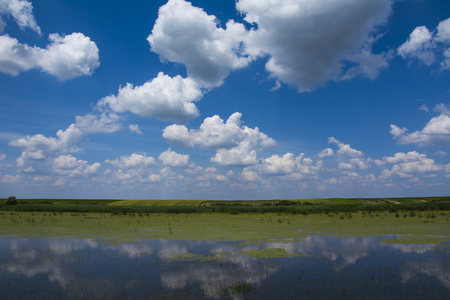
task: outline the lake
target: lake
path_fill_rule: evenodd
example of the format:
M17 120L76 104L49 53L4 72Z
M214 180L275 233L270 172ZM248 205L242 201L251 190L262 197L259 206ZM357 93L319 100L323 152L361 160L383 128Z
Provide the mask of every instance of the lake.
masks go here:
M392 235L372 237L338 237L313 234L305 237L293 239L269 239L257 241L213 241L142 239L128 241L105 239L87 239L56 237L25 238L0 236L0 286L2 299L173 299L336 299L445 299L450 293L450 245L448 241L443 243L413 242L399 243L397 238L405 237Z

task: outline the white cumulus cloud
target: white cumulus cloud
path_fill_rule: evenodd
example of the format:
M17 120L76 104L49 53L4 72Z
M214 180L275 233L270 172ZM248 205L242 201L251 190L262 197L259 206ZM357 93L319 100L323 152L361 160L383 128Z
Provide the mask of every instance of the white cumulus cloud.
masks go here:
M199 114L197 107L193 102L201 99L202 95L202 91L196 82L190 78L183 78L180 76L171 77L160 72L157 77L147 82L140 86L135 87L129 83L124 87L120 88L117 96L112 95L105 97L98 102L97 106L102 107L107 106L115 112L122 113L128 111L143 117L154 117L163 121L174 121L180 123L184 123L193 118L197 117Z
M397 49L397 53L405 59L417 59L429 66L436 62L439 62L442 70L450 69L450 18L449 18L440 22L435 32L430 32L426 26L419 26L414 29L405 43L404 43Z
M229 149L225 148L218 149L215 156L210 160L221 165L226 165L230 166L232 165L241 166L252 165L258 163L257 152L261 151L270 147L274 147L276 144L275 140L269 137L265 134L259 131L258 127L250 128L246 126L242 126L241 131L237 134L239 142L235 147ZM234 141L236 136L234 137L230 137L230 142Z
M138 134L142 134L142 132L137 124L130 124L129 127L130 132L132 132Z
M69 177L88 176L98 173L98 171L102 164L96 162L90 165L86 162L88 161L78 160L71 155L62 155L55 158L52 165L53 170L56 174L65 176Z
M316 178L319 172L323 167L323 162L319 160L315 162L309 158L303 153L296 157L291 153L287 153L281 156L279 155L273 155L265 159L260 160L258 164L247 168L240 175L247 181L259 181L263 175L276 176L288 181L293 181L302 180L308 178Z
M175 167L184 167L188 166L189 162L189 155L178 154L170 148L159 155L159 160L162 161L164 166Z
M396 175L402 178L412 178L416 175L426 173L450 171L450 164L444 165L440 164L436 164L433 159L428 158L426 154L421 154L415 151L410 151L412 152L404 153L400 152L395 154L394 156L387 156L382 158L386 163L393 164L391 170L384 168L382 177L387 178L393 175Z
M392 0L371 0L367 1L349 0L338 1L328 0L281 0L277 1L269 0L256 1L252 0L239 0L236 5L238 10L245 15L245 20L252 24L257 24L257 29L252 29L245 40L246 51L253 57L269 55L269 60L266 65L266 69L279 80L296 86L300 92L313 90L317 86L323 85L330 80L337 80L348 79L357 75L362 75L372 78L376 77L380 70L387 67L387 54L372 54L371 47L375 33L379 26L385 23L391 11ZM356 66L346 71L344 66L348 63Z
M220 117L216 115L205 119L198 130L190 129L183 125L171 125L165 128L162 136L171 143L186 147L192 147L197 145L203 148L214 149L218 149L215 156L211 160L221 165L249 165L257 163L257 152L276 145L276 142L265 134L259 131L259 127L251 128L241 125L241 113L237 112L230 116L225 123Z
M77 116L75 122L64 130L58 130L55 137L45 137L42 133L10 141L8 145L19 147L23 149L21 156L16 160L18 167L25 171L35 171L44 168L44 164L47 158L54 157L61 154L66 153L76 152L80 150L78 146L87 135L94 133L111 133L119 130L121 126L119 122L120 117L115 114L104 112L98 115L94 114L88 114L84 116Z
M397 49L399 55L400 55L404 58L410 58L415 57L417 58L427 65L431 65L435 59L433 49L432 39L432 35L429 31L426 26L421 26L414 29L414 31L410 35L407 41L403 44Z
M260 176L256 173L250 170L249 167L246 167L241 173L242 178L246 181L254 182L258 181L262 181L261 180Z
M244 131L241 127L241 121L242 113L236 112L230 116L226 123L217 115L205 118L205 119L198 130L193 130L195 129L188 130L186 126L182 125L173 125L169 126L164 129L163 137L167 139L169 142L183 146L190 146L199 145L204 148L216 149L219 148L230 148L239 144L244 138Z
M333 137L330 137L328 143L331 144L336 144L339 148L339 150L337 152L338 154L347 156L352 157L361 157L365 155L360 151L352 148L351 148L349 144L344 144L343 142L339 141Z
M4 22L1 17L1 16L8 15L12 16L21 29L29 28L33 30L39 34L41 34L41 29L37 24L34 16L32 11L33 7L31 2L24 0L0 0L0 22L4 24ZM2 28L0 28L0 32L2 32Z
M450 122L449 111L448 107L443 104L439 104L434 109L435 111L439 111L442 113L440 115L432 118L425 126L422 130L413 132L411 133L407 133L408 129L404 127L402 128L392 124L390 125L391 129L390 132L395 140L400 144L416 144L420 146L444 146L450 144Z
M323 150L318 154L319 159L320 158L330 157L333 156L334 152L331 148L327 148Z
M147 38L151 46L151 50L160 55L161 59L184 64L189 75L204 86L218 86L230 71L244 67L249 63L249 58L242 56L241 42L246 34L245 26L230 20L226 25L226 29L220 28L216 17L207 14L201 8L195 7L183 0L169 0L166 4L160 7L156 21L151 34Z
M105 160L105 164L106 163L110 164L120 169L146 168L154 165L155 164L155 160L152 156L147 156L143 154L134 153L129 156L121 156L120 158L112 160Z
M211 161L220 164L218 165L231 166L242 166L253 165L257 163L258 161L257 155L257 151L253 149L254 145L248 142L242 142L237 146L233 148L229 149L220 149L217 151L215 156L211 158Z
M17 39L4 35L0 36L0 71L15 76L21 72L36 68L41 70L56 77L62 81L85 75L91 75L100 66L99 57L99 51L95 43L81 33L74 33L64 36L57 34L50 34L49 38L51 42L46 48L32 47L26 44L19 43Z
M59 78L61 80L66 80L85 75L92 75L94 71L100 66L99 57L99 51L95 43L88 37L81 33L73 33L65 36L61 36L58 34L50 34L49 38L51 42L47 47L48 48L39 51L40 55L38 63L39 67L44 71Z

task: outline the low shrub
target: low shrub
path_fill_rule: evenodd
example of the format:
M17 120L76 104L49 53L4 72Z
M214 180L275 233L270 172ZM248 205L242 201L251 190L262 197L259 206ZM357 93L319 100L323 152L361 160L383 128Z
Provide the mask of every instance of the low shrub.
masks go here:
M17 197L11 196L7 198L5 204L8 205L16 205L18 202L16 198Z

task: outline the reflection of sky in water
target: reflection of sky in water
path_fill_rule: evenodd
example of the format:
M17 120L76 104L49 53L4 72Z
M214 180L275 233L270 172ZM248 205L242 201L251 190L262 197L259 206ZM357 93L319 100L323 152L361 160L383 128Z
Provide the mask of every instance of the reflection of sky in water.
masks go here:
M432 299L445 297L450 291L450 267L448 247L441 247L429 244L421 245L393 244L381 243L379 238L354 237L344 238L321 236L311 236L298 240L267 241L258 244L230 242L223 242L155 240L139 240L134 242L113 244L100 240L0 238L0 281L2 285L2 298L103 298L107 299L124 298L155 298L164 297L187 298L231 298L235 299L258 298L344 298L407 298L411 296ZM272 258L258 258L246 255L245 251L261 250L267 248L281 249L290 254L302 254L296 257ZM181 254L194 254L193 259L176 259Z

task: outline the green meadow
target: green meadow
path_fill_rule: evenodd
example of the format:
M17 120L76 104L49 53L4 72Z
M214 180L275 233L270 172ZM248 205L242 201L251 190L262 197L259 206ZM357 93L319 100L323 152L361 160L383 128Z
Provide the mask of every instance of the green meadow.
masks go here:
M388 212L375 212L338 213L299 215L276 213L258 213L240 214L212 213L190 214L183 213L177 214L139 214L131 213L119 215L108 213L31 212L14 211L0 211L0 235L32 238L37 237L64 237L82 239L106 239L112 242L120 242L141 239L183 239L209 241L241 241L258 243L301 238L311 235L354 236L384 236L390 234L400 234L409 236L402 241L409 243L422 240L426 235L428 240L435 240L442 243L450 239L450 211L430 211L394 213Z
M19 199L15 205L6 205L4 199L0 204L0 236L38 237L68 237L82 239L107 239L113 242L117 242L141 239L183 239L209 241L240 241L260 243L266 241L296 239L312 235L353 236L384 236L389 234L406 235L400 239L385 241L391 243L411 243L425 240L443 244L450 239L450 197L432 197L426 198L360 199L315 199L248 201L161 200L72 200L50 199Z

